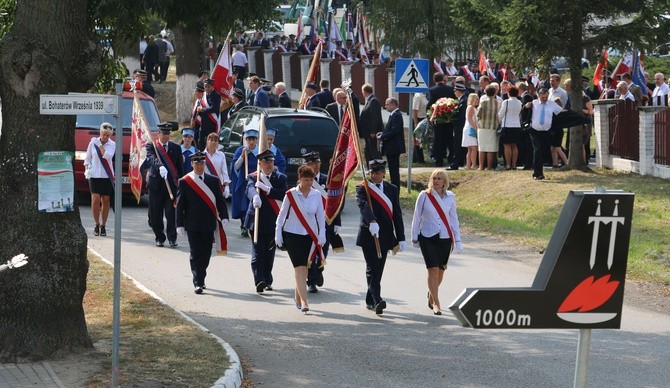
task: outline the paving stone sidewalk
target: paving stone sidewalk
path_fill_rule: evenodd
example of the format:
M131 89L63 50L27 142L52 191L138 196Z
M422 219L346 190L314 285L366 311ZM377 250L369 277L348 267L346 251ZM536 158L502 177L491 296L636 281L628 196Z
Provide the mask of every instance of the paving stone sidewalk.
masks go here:
M34 387L57 388L65 388L56 375L50 365L46 362L39 362L27 364L0 364L0 387L15 388Z

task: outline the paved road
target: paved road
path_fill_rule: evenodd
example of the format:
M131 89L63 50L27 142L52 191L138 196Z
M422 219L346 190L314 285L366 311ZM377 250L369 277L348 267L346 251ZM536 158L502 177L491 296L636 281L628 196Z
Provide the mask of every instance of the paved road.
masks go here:
M178 249L154 247L152 233L146 223L146 208L128 207L123 208L122 269L166 300L230 343L249 368L245 377L262 386L385 387L427 386L564 387L573 383L578 330L476 330L461 327L448 310L443 316L434 316L426 304L425 268L418 249L412 248L389 259L384 276L382 294L390 305L382 317L370 312L364 306L365 281L363 256L354 244L357 221L356 209L350 199L343 215L343 235L347 252L330 256L321 293L310 295L310 311L306 316L295 309L293 302L293 271L286 253L278 253L275 264L275 291L256 295L250 268L250 241L236 236L237 220L229 230L229 256L213 258L207 280L208 289L201 297L193 293L188 262L188 243L180 237ZM670 379L670 316L625 304L621 330L595 330L592 335L588 385L594 387L667 386ZM444 310L466 286L530 286L541 258L539 254L510 247L493 239L467 236L463 237L465 252L452 257L440 296ZM109 237L90 237L89 246L112 260L114 227L109 226ZM83 222L88 232L93 230L89 208L81 208ZM409 214L405 214L407 233L409 229Z

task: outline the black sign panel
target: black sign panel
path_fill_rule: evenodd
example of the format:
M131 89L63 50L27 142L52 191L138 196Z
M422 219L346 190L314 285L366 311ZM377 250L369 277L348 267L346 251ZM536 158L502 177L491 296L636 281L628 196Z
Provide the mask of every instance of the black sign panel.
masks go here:
M532 286L527 288L507 288L465 289L449 308L464 326L492 329L519 328L620 328L622 306L633 209L634 194L617 191L571 191L564 205Z

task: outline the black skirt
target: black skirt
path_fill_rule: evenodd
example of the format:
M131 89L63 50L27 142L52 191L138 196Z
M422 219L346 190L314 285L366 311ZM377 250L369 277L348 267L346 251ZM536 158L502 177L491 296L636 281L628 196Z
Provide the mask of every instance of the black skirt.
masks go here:
M520 142L522 133L521 128L514 128L506 127L505 130L505 135L501 137L501 140L503 144L519 144Z
M419 235L419 245L427 268L434 268L438 267L446 271L447 264L449 259L452 246L451 239L449 238L443 239L439 238L439 233L431 237L426 237L420 234Z
M552 128L551 131L552 131L552 135L551 146L554 147L560 147L562 146L563 138L565 133L563 128Z
M308 235L301 235L283 231L284 245L288 252L289 256L294 268L301 266L307 266L308 258L311 246L312 246L312 238Z
M91 193L98 194L102 196L112 196L114 193L114 189L111 182L110 178L89 178L89 188Z

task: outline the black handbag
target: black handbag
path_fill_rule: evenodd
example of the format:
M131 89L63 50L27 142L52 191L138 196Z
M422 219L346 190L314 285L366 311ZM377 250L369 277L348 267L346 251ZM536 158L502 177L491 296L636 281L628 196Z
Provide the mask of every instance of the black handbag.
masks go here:
M501 127L499 129L498 127L497 134L501 137L505 137L506 135L506 128L503 124L506 122L506 118L509 102L510 101L505 101L506 104L505 109L505 114L503 119L503 123L501 123Z

